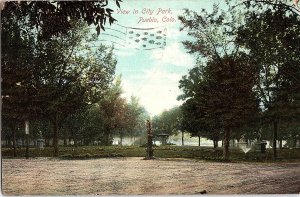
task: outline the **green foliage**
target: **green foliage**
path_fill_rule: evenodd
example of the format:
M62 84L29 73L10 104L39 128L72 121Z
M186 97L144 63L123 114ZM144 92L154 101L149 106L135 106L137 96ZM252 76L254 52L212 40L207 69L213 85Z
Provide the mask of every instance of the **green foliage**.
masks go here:
M180 87L186 92L191 93L188 98L182 106L184 116L183 120L184 128L196 135L200 135L212 139L219 139L221 132L229 128L233 129L234 135L238 132L240 128L249 122L253 118L256 113L258 117L258 104L254 93L252 89L255 84L256 74L257 73L254 67L250 64L245 64L245 55L241 54L241 56L234 59L231 57L224 57L220 63L218 60L212 61L207 63L206 67L202 69L201 75L195 75L194 72L200 72L198 67L193 68L190 72L191 73L188 77L184 77L180 82Z
M82 107L87 104L97 101L102 97L103 93L108 87L114 73L116 62L113 56L112 50L102 46L96 52L90 48L86 48L87 54L79 52L82 48L82 43L87 34L87 29L79 30L81 23L74 23L74 27L69 36L63 36L55 38L49 41L36 40L33 33L31 31L31 45L26 43L29 36L20 37L13 34L9 34L10 28L3 28L4 35L3 40L4 49L2 58L3 66L3 82L4 108L8 107L7 113L13 113L9 107L20 110L24 108L22 112L23 116L44 115L49 117L56 113L66 114ZM9 23L19 27L15 30L16 35L25 24L15 21L15 23ZM13 52L13 48L16 48L16 43L25 43L19 47L20 52ZM32 52L25 50L30 46ZM17 69L20 65L21 69ZM23 119L30 117L22 117Z
M135 137L140 135L146 131L144 123L147 115L143 107L141 107L137 98L133 97L129 102L121 96L122 94L121 77L117 76L113 84L105 92L102 98L98 102L83 109L70 116L64 123L63 126L64 136L61 137L74 139L76 146L80 140L86 145L93 144L95 141L102 145L111 145L113 138L118 135L122 138L125 136Z
M254 92L252 91L253 87L256 83L256 76L258 72L250 58L243 52L239 50L239 46L234 44L238 27L242 24L243 20L239 12L231 8L229 2L227 2L227 11L221 10L215 5L211 14L204 10L199 14L190 10L186 10L183 16L179 17L184 29L186 29L191 39L183 42L184 45L189 52L205 58L205 61L199 62L197 66L190 71L188 76L184 76L180 82L180 87L184 94L178 98L186 101L183 105L184 123L185 128L190 130L194 135L202 130L202 134L209 138L218 139L220 133L224 131L224 158L228 158L228 143L231 131L237 132L236 128L239 128L248 122L250 118L254 114L258 114L258 104L256 100Z
M121 138L128 136L132 137L140 135L145 132L145 120L148 115L144 108L140 105L138 99L132 96L129 102L124 98L121 97L122 91L121 80L120 76L116 78L116 79L114 84L99 103L99 105L105 128L104 132L107 139L112 138L112 134L119 134Z
M37 96L41 105L42 111L45 115L52 119L58 116L59 121L71 114L72 114L90 104L96 102L103 96L103 92L107 89L114 73L115 63L96 61L95 59L105 58L109 57L113 58L109 51L108 54L105 50L101 50L101 56L97 56L97 52L95 52L93 57L91 56L78 55L72 52L78 44L69 46L64 40L55 40L55 43L51 42L44 45L49 47L50 51L46 50L45 56L40 57L41 65L45 66L41 71L38 81L38 87L39 91ZM64 53L63 48L67 51ZM61 62L57 62L60 58ZM72 50L69 54L69 50ZM66 56L62 54L68 54Z
M6 18L2 21L3 29L3 33L2 42L4 47L2 59L3 65L2 69L3 87L3 110L4 124L10 127L9 124L14 125L16 121L21 122L28 120L34 125L34 121L41 121L50 120L53 126L53 130L54 146L57 147L58 132L64 119L91 104L99 101L103 96L113 78L116 62L112 49L102 46L96 50L87 43L94 41L89 38L87 27L80 22L72 21L72 27L68 35L63 35L59 37L54 36L48 40L40 40L37 33L29 28L27 20L18 20L18 17Z
M11 1L6 1L4 4L4 8L1 13L2 18L10 17L16 13L20 13L19 17L23 18L27 18L31 27L35 27L40 32L40 36L44 39L49 39L53 36L58 36L62 34L68 34L72 27L71 20L80 20L85 21L86 24L96 26L96 30L98 35L100 33L100 29L105 30L104 26L107 20L111 24L116 20L112 15L113 10L107 7L108 5L108 0L103 1L58 1L54 2L50 1L22 1L18 3ZM120 7L121 0L116 0L117 7Z
M150 118L147 112L144 107L143 107L139 104L139 100L137 97L131 96L131 98L127 105L127 108L125 117L126 128L125 126L126 133L124 134L131 137L136 136L141 136L145 134L146 130L146 126L145 121Z
M189 53L195 54L201 57L201 58L197 60L210 60L215 58L219 58L225 55L229 55L234 54L238 51L238 47L236 47L232 41L235 39L237 27L242 23L243 19L241 11L236 9L232 9L229 2L227 0L226 3L225 10L220 9L218 5L215 4L211 13L209 13L204 9L199 13L186 9L183 15L178 17L182 25L183 26L179 29L188 31L187 35L191 38L183 42L184 46L185 46Z
M9 18L2 18L2 24L1 41L2 49L1 62L2 66L1 73L3 81L2 82L2 99L3 105L2 110L2 117L5 122L10 120L14 122L24 119L24 116L35 115L36 113L36 109L32 108L31 100L36 91L31 81L33 73L37 72L38 68L35 66L36 48L35 37L34 33L30 31L25 20L19 20L13 16Z
M104 144L107 145L111 145L112 141L111 142L113 132L124 127L124 123L126 106L126 99L125 99L121 97L122 91L121 84L121 80L120 76L115 79L115 82L108 91L105 92L104 98L99 101L99 105L101 113L101 117L103 118L105 137Z
M233 132L233 137L238 139L243 132L250 139L260 136L270 139L270 134L262 133L268 131L267 127L272 123L274 128L273 138L276 144L278 128L283 129L277 124L294 124L299 122L299 64L299 15L293 8L282 1L261 1L251 0L239 3L227 1L227 12L219 9L215 5L211 14L203 10L199 13L188 10L179 18L182 23L182 28L188 31L189 39L183 43L188 51L199 56L197 66L190 70L188 75L183 77L179 84L184 93L178 98L185 101L182 107L184 127L195 135L201 133L206 136L216 136L223 132L228 137L226 129L230 128ZM280 138L283 139L283 135L279 134ZM276 158L275 147L274 152Z
M250 7L255 8L259 7L259 10L250 9L246 12L245 25L240 27L237 36L236 43L248 51L248 55L255 63L259 71L258 80L254 88L263 111L262 122L266 127L269 123L273 124L273 134L266 133L264 136L268 137L273 135L274 156L276 159L276 141L278 137L281 139L283 138L282 127L278 124L293 124L299 121L299 112L300 107L299 102L300 79L299 54L300 38L299 34L300 30L300 23L298 13L295 13L292 8L283 3L282 1L270 2L265 1L258 4L254 4ZM289 132L283 132L287 134ZM267 132L267 130L262 131Z
M169 110L167 110L163 112L159 115L154 117L152 121L152 127L155 135L156 134L160 134L162 133L171 135L173 134L177 134L180 129L181 131L181 120L182 118L181 111L180 107L174 107Z
M268 116L279 118L292 115L290 112L297 112L293 109L299 108L298 95L300 80L299 82L300 71L298 54L300 43L300 37L298 32L300 32L300 22L295 14L288 14L282 9L275 10L271 9L267 9L262 13L250 12L246 18L246 25L238 30L238 37L236 42L248 50L252 60L254 60L260 72L258 84L255 88L264 110Z

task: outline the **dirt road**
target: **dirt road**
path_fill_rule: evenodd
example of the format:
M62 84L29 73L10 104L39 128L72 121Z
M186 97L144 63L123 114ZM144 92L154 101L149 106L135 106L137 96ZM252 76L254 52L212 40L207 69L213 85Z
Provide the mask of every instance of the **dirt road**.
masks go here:
M168 159L142 160L142 158L112 158L85 160L62 160L50 158L40 158L36 159L2 159L2 190L5 195L101 195L124 194L132 195L143 194L198 194L205 189L208 194L264 194L269 193L298 194L300 191L300 163L225 163L209 162L181 159Z

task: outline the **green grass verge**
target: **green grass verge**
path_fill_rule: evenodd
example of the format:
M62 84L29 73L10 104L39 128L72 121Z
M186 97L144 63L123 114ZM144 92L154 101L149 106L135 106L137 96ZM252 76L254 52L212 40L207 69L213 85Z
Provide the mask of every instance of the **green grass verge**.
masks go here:
M82 147L59 147L59 158L66 159L89 159L93 158L114 157L146 157L146 148L137 146L84 146ZM189 158L205 160L212 161L222 161L222 157L223 149L219 148L214 149L211 147L181 146L159 146L154 148L154 156L158 158ZM267 148L267 152L263 154L256 152L253 149L246 154L237 148L231 148L230 151L230 161L272 161L272 150ZM300 149L278 149L278 161L293 161L300 162ZM54 152L52 147L46 147L42 149L30 148L30 157L53 157L53 152ZM2 148L2 158L9 158L13 157L13 149L7 148ZM17 148L17 157L25 157L26 152L25 148Z

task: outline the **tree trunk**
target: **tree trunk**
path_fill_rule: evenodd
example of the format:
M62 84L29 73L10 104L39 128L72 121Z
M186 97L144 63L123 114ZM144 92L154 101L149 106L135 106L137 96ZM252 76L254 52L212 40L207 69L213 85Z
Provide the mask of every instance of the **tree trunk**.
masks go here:
M8 143L8 147L11 148L12 148L12 142L11 138L9 138Z
M273 133L273 159L276 160L277 158L277 149L276 144L277 146L277 141L278 125L278 121L276 120L274 120L273 123L274 128Z
M89 146L90 144L90 139L85 139L85 146Z
M280 139L279 142L279 149L282 149L282 139Z
M297 147L297 139L295 135L294 138L292 147L295 148Z
M13 135L13 156L16 157L17 156L16 151L16 134L15 127L12 127Z
M54 120L53 123L53 142L54 152L54 156L57 157L58 155L58 114L55 114Z
M213 142L214 149L215 148L219 147L218 146L218 140L214 139Z
M132 131L130 135L130 141L132 146L134 144L134 140L132 139L134 139L133 135Z
M48 147L50 146L49 138L45 139L45 146Z
M199 148L201 144L201 137L202 136L198 135L198 144Z
M184 146L184 131L182 131L182 146Z
M67 133L68 133L66 129L64 129L64 146L67 146L68 145L67 140L68 138Z
M123 143L123 129L121 127L120 134L120 144L122 147Z
M109 145L109 133L111 132L106 132L105 134L104 145L107 146Z
M78 141L76 137L74 137L74 145L77 149L78 143Z
M67 140L64 136L64 146L67 146Z
M229 145L230 133L231 129L230 128L226 128L225 131L224 138L223 142L224 140L223 153L223 158L224 160L228 160L229 158Z
M26 134L26 159L29 159L29 145L30 143L29 134Z

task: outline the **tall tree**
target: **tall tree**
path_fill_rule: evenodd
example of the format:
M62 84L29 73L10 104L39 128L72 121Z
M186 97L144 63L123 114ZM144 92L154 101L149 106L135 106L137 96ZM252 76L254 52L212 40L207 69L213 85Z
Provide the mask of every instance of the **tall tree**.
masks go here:
M236 37L236 32L243 19L239 10L231 9L229 2L227 5L228 11L222 11L215 4L212 14L202 10L200 14L186 9L184 15L179 17L179 19L183 25L182 29L186 29L191 38L183 43L188 51L197 55L201 58L205 60L204 63L199 63L201 69L194 74L193 72L191 77L185 77L180 81L180 86L185 94L180 98L186 100L192 98L197 99L193 102L199 105L203 105L200 110L203 110L205 122L213 128L217 126L224 131L224 150L223 155L224 159L228 159L229 155L228 147L229 147L230 132L247 120L247 117L251 111L255 110L256 104L252 90L255 80L256 70L252 67L250 62L243 64L247 58L246 54L239 51L239 46L232 43Z
M105 93L104 98L100 100L99 104L101 111L101 115L104 119L105 130L104 135L104 145L111 145L112 141L112 137L113 133L125 126L124 125L125 115L126 99L122 98L121 96L122 92L121 83L121 77L119 76L117 77L116 77L113 85Z
M63 117L74 112L87 104L98 101L99 97L108 86L114 73L114 69L116 62L111 51L102 46L97 52L87 45L82 50L82 45L83 37L87 35L87 27L82 31L77 31L83 27L76 28L76 25L83 25L77 21L85 21L87 25L95 24L98 35L101 29L103 29L107 18L110 24L116 20L111 15L113 11L107 7L109 1L89 2L52 2L48 1L40 2L29 2L23 1L18 3L8 1L3 3L4 7L1 7L2 38L2 46L5 46L3 52L2 60L3 64L2 72L3 76L3 102L5 118L6 122L23 121L26 119L35 119L43 115L51 119L53 124L55 155L58 154L57 142L58 130ZM116 0L116 4L120 7L120 0Z
M182 130L186 130L187 132L191 133L192 136L198 136L198 137L200 141L200 137L205 137L213 141L214 148L218 148L218 142L221 138L221 130L219 125L215 122L215 124L209 124L204 120L205 114L203 108L202 110L203 104L200 102L198 97L188 98L181 106L182 112L182 118L181 122L182 126ZM197 66L190 71L191 74L191 71L197 69ZM184 83L183 80L182 83Z
M38 68L35 65L35 57L37 56L35 34L31 32L27 22L25 19L19 19L20 12L8 18L3 17L1 20L2 29L1 34L1 45L2 49L1 62L1 74L2 80L1 84L2 90L1 94L2 100L2 118L4 127L9 127L13 134L13 141L14 151L16 148L16 130L23 124L24 120L35 118L37 114L36 108L32 107L32 102L33 96L36 92L36 90L32 83L32 73L38 72Z
M231 132L245 124L249 120L251 116L257 112L257 104L255 95L252 90L256 80L256 69L250 64L245 64L245 57L242 53L239 58L234 59L231 57L222 57L222 64L219 60L209 61L201 76L203 79L200 83L195 84L197 90L192 98L197 102L197 107L201 114L197 116L203 124L208 126L204 129L216 129L224 131L224 151L223 155L225 160L229 158L229 141ZM191 82L187 78L180 81L180 86L186 93L191 86L187 85Z
M125 118L125 124L126 122L125 129L127 130L126 135L130 136L132 138L135 136L139 135L142 131L143 130L145 130L145 127L143 126L146 119L146 117L143 117L145 113L145 109L140 105L139 100L137 97L131 96L131 97L128 103L127 104Z
M8 51L9 47L4 50L3 62L5 62L3 75L4 83L9 85L3 86L5 95L4 108L11 107L17 110L17 114L23 116L27 119L33 115L46 117L50 119L53 125L53 137L55 151L54 154L58 155L58 131L64 118L82 108L88 105L99 101L103 94L108 88L114 74L116 62L112 50L102 45L96 50L88 44L90 40L88 37L88 29L83 27L81 22L73 22L73 27L68 35L53 38L47 41L34 38L33 43L32 54L26 53L29 57L27 61L22 54L14 54L17 58L12 58L12 51ZM20 64L26 72L14 71L16 67L15 59L23 60ZM7 34L7 41L14 39L13 35ZM27 45L21 47L24 55L24 50ZM17 46L7 43L12 48ZM9 114L13 110L7 110ZM20 94L21 89L24 93ZM18 26L20 22L15 23ZM12 83L11 80L17 80Z
M38 96L52 98L50 99L45 99L43 105L48 106L44 110L51 119L53 126L55 155L57 155L58 147L57 143L58 139L58 130L60 129L63 119L69 115L67 114L72 114L90 104L98 102L103 97L104 93L108 88L113 76L116 63L114 58L112 49L101 46L96 50L91 47L84 44L85 38L87 35L87 31L75 29L69 36L57 38L48 42L44 45L46 53L40 55L40 59L43 65L48 64L43 71L39 80L40 87L38 88L41 90Z
M296 118L299 113L299 87L300 83L299 79L300 69L299 65L300 61L298 53L300 45L300 23L298 14L294 13L292 8L279 1L274 3L266 2L262 2L259 4L251 4L255 8L259 8L254 11L251 9L246 13L245 22L245 26L241 26L238 31L238 36L236 43L244 47L249 53L252 59L256 61L256 65L260 72L258 80L255 88L258 97L260 101L261 107L264 112L264 119L266 124L271 123L273 126L273 158L277 159L277 152L276 150L279 126L279 122L287 119Z

